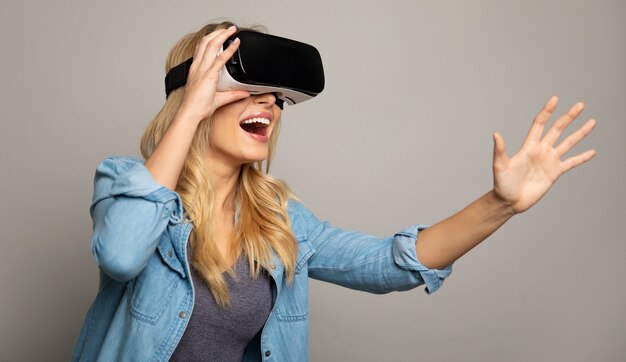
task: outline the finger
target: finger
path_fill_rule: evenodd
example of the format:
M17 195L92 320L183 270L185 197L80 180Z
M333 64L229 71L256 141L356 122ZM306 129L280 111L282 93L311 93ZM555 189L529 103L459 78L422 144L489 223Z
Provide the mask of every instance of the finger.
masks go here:
M596 154L595 150L591 149L583 153L569 158L561 163L561 173L565 173L573 168L582 164L588 161L593 158Z
M553 145L557 140L567 126L569 126L574 119L581 113L585 106L583 102L579 102L570 108L568 112L562 116L557 120L546 134L543 140L543 142L549 145Z
M558 96L552 96L544 106L535 118L532 124L524 144L534 141L540 141L545 126L548 120L552 114L558 103Z
M221 69L226 63L234 54L237 50L240 44L240 38L235 38L231 44L221 53L217 56L212 66L211 65L211 70L220 71Z
M211 67L215 60L225 41L232 35L236 32L236 26L232 26L225 30L216 36L207 46L204 51L203 60L207 60L202 62L202 68L207 69Z
M216 92L215 99L215 107L218 108L222 106L245 98L250 97L250 93L248 91L240 90L235 90L237 91L232 91Z
M209 43L214 39L220 34L227 29L218 29L208 34L203 37L196 47L194 54L194 60L192 66L195 64L200 64L204 58L204 54Z
M590 119L580 128L569 136L558 145L556 150L560 158L571 149L583 139L592 131L596 124L596 122L594 119Z
M501 168L505 166L508 161L508 157L506 154L506 148L505 143L501 135L496 131L493 136L494 144L494 153L493 158L494 168Z

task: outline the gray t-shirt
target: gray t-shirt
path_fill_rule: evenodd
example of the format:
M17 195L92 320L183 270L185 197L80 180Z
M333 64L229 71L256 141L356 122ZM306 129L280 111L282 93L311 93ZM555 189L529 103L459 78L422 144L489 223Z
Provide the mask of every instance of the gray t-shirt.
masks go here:
M246 346L262 328L268 317L272 307L272 297L270 279L268 273L262 272L257 279L251 279L248 261L243 252L236 262L233 268L237 276L237 280L224 272L224 276L228 285L231 298L231 305L225 309L218 306L207 286L196 271L192 268L192 278L195 291L195 298L193 310L189 323L177 347L172 356L171 361L218 361L223 362L234 361L241 362L244 350Z

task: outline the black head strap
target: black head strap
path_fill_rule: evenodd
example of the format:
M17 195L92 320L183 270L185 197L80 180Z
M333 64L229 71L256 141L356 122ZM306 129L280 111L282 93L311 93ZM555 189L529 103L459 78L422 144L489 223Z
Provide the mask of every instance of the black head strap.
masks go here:
M193 61L193 57L180 64L172 68L167 74L165 78L165 85L166 99L172 91L185 85L186 84L189 71L189 69Z

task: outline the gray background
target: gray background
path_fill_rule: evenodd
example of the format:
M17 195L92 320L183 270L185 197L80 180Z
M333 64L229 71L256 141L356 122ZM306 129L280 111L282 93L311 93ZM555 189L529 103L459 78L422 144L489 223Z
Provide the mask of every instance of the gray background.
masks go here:
M213 19L224 16L245 25L264 23L272 33L315 44L323 56L328 85L321 97L284 111L284 126L273 174L286 180L310 209L336 225L384 236L416 222L433 223L458 210L491 188L492 131L502 132L510 154L519 147L536 112L552 94L560 95L559 115L579 99L588 105L575 127L593 115L599 121L595 132L574 151L595 147L599 153L591 163L566 174L534 209L513 219L487 241L455 263L455 272L440 291L428 297L421 289L378 297L312 281L310 308L310 357L315 361L626 361L626 286L623 265L626 249L624 241L626 161L623 107L626 96L626 3L622 1L400 1L396 2L334 1L36 1L2 2L0 10L1 140L2 251L0 255L0 361L59 361L69 359L83 319L97 289L97 268L90 253L91 222L88 214L94 170L99 161L109 155L137 155L141 132L163 103L163 63L169 48L184 34Z

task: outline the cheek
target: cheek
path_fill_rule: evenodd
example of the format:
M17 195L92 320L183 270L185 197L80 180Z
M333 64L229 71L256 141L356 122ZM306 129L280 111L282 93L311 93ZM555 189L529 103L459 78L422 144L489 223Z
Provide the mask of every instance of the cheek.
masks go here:
M273 108L274 118L277 119L281 119L282 115L282 110L276 105L274 105Z
M232 142L234 137L236 137L238 132L240 128L236 121L226 118L222 117L213 120L211 127L209 131L209 140L211 144L222 144Z
M249 100L245 99L227 104L217 109L213 115L211 126L211 133L225 136L230 135L234 135L240 128L238 122L238 120L246 109Z

